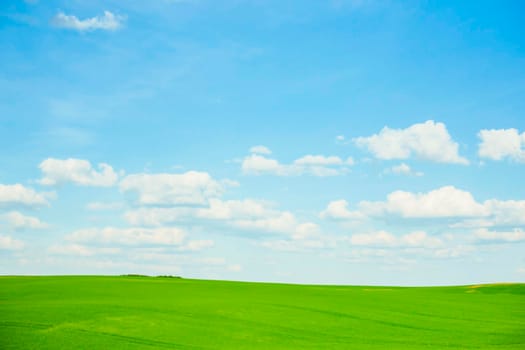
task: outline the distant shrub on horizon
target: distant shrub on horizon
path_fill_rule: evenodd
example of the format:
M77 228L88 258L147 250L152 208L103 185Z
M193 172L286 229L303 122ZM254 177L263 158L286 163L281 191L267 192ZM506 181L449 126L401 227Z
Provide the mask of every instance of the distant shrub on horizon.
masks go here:
M151 277L151 276L140 274L124 274L119 276L123 277Z
M162 275L154 276L139 274L122 274L124 275L120 275L120 277L128 277L147 278L169 278L182 279L182 277L181 276L167 275Z

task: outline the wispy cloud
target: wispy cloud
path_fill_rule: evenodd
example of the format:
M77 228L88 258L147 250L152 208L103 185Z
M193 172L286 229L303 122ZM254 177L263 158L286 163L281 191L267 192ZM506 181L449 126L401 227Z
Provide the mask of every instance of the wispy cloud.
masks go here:
M126 18L126 16L116 15L109 11L104 11L103 15L90 18L80 19L74 15L68 15L62 12L58 12L51 21L54 26L61 28L75 30L83 32L84 31L102 30L113 31L121 28Z
M306 155L293 161L291 164L283 164L276 160L267 156L272 153L269 149L263 146L255 146L250 149L251 153L242 160L242 170L244 174L251 175L265 175L288 176L298 176L308 174L308 175L321 177L342 175L348 172L348 167L354 165L354 161L351 156L346 159L342 159L337 156L311 155Z

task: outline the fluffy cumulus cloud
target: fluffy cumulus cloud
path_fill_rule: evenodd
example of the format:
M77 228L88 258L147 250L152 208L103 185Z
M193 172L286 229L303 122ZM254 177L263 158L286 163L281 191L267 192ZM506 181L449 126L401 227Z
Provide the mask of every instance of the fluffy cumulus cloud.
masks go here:
M450 186L446 186L424 193L415 193L403 191L397 191L390 193L385 201L362 201L357 204L357 210L350 210L348 202L344 200L331 201L325 210L320 213L321 218L347 221L358 220L368 220L368 224L374 224L375 220L383 220L388 217L395 217L408 220L417 219L433 219L435 225L443 225L442 228L452 229L471 230L475 241L486 243L499 243L503 242L512 243L525 241L525 200L507 200L489 199L482 202L477 202L470 192ZM421 231L399 237L385 231L377 231L371 233L352 235L351 242L355 245L366 245L408 247L439 245L438 241ZM440 251L435 253L441 257L456 257L470 251L469 246L460 252L449 247L443 247ZM440 224L435 220L444 220Z
M461 190L451 186L446 186L426 193L414 193L403 191L396 191L389 194L386 201L382 202L372 202L364 201L359 204L360 210L366 214L372 216L395 215L406 218L436 218L459 217L472 217L485 216L489 214L485 207L481 204L476 202L472 195L467 191Z
M467 218L451 225L454 228L480 228L495 227L504 228L525 226L525 200L506 200L490 199L478 204L483 206L485 214L478 217Z
M430 120L423 123L415 124L405 129L392 129L388 127L384 127L379 133L368 137L359 137L354 139L355 144L366 149L379 159L407 159L412 157L442 163L446 163L469 164L468 160L460 156L458 152L458 144L453 141L444 124Z
M244 174L253 175L299 176L307 174L308 175L323 177L326 176L334 176L341 175L348 171L348 166L354 165L354 160L350 157L344 160L337 156L311 155L306 155L295 160L290 164L282 164L277 160L266 156L271 153L257 151L261 146L256 146L251 149L251 154L243 159L242 164L242 170Z
M225 184L213 179L209 174L205 172L190 171L185 173L179 174L162 173L160 174L134 174L126 176L119 184L120 190L125 193L132 193L136 194L138 203L144 205L180 205L184 204L195 205L203 205L207 203L210 198L218 197L223 194L225 188Z
M20 250L24 248L24 242L21 241L5 235L0 235L0 250Z
M404 191L394 191L388 195L386 201L361 201L358 205L358 210L349 210L347 201L343 200L338 200L330 202L325 210L320 213L321 218L346 220L361 219L368 217L378 217L390 215L405 218L447 218L484 217L490 215L490 210L487 205L478 203L469 192L450 186L446 186L424 193L415 193Z
M126 228L106 227L104 228L93 228L81 229L73 232L66 237L68 241L76 243L103 244L128 245L132 246L145 245L173 245L175 246L183 244L186 234L184 230L172 227L150 228Z
M429 236L425 231L415 231L404 235L398 236L386 231L378 231L369 233L355 234L350 237L350 241L352 245L363 246L397 247L437 248L442 246L443 244L442 240L436 237Z
M0 216L3 220L7 222L12 228L16 230L27 229L43 229L49 226L36 217L28 216L16 211L11 211Z
M282 176L292 175L291 169L289 169L285 166L281 165L277 160L266 157L258 154L252 154L249 156L245 157L242 163L242 170L244 174L260 175L263 174L272 174Z
M103 15L84 19L80 19L73 15L68 15L62 12L58 12L52 19L52 24L57 27L62 28L80 31L80 32L98 30L104 30L113 31L121 28L125 20L125 16L116 15L109 11L104 11Z
M35 207L48 206L49 204L48 199L54 197L54 193L40 193L30 188L28 188L20 184L8 185L0 184L0 207Z
M43 176L38 182L43 185L60 185L66 183L72 183L83 186L109 187L114 185L118 179L118 175L111 166L105 163L100 163L97 170L93 168L90 162L86 160L70 158L68 159L62 159L48 158L40 163L39 167L42 172Z
M353 211L349 210L349 203L345 200L336 200L329 203L326 209L319 214L322 219L348 220L357 220L364 219L365 215L358 211Z
M517 162L525 162L525 132L520 134L517 129L512 128L510 129L503 129L481 130L478 135L481 140L478 150L478 154L481 158L485 158L498 161L505 159L510 159Z

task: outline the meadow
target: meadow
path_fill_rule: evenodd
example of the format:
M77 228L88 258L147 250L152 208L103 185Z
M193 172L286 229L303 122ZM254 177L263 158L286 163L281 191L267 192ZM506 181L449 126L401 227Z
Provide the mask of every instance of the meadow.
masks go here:
M197 280L172 278L119 276L81 276L11 277L0 277L0 349L7 349L450 349L525 349L525 284L504 284L446 287L386 287L297 285Z

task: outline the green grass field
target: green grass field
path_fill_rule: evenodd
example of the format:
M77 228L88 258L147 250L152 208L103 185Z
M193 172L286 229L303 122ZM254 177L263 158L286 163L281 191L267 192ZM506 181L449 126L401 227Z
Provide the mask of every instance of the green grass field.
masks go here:
M525 284L508 284L473 286L413 288L349 286L319 286L249 283L142 277L0 277L0 349L296 349L525 349Z

